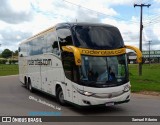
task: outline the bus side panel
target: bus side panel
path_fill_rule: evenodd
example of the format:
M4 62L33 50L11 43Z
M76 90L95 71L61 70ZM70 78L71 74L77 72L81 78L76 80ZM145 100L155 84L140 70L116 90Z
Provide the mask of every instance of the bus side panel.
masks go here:
M55 96L56 94L56 84L59 84L62 88L63 91L65 91L65 86L62 84L60 84L64 82L64 72L62 67L62 63L59 57L58 57L53 54L45 54L45 56L43 56L43 59L47 61L44 63L46 64L42 65L41 71L42 81L42 89L44 89L44 91Z
M47 91L51 94L55 96L56 94L56 84L58 84L63 88L61 89L65 91L65 86L61 83L64 82L64 75L60 72L62 72L62 68L58 68L52 67L47 71Z
M41 81L41 90L45 92L47 92L47 88L48 84L47 85L48 80L47 67L48 66L44 66L42 63L40 70L41 78L42 83ZM45 58L44 56L43 59Z
M27 67L27 61L26 57L19 57L19 78L20 82L24 84L25 83L24 81L25 75L26 77L28 72Z
M82 105L81 102L81 94L79 94L78 90L82 90L83 91L84 86L80 85L76 84L78 83L73 83L72 87L73 99L73 103L77 104L78 105Z
M40 73L41 69L41 66L37 60L41 58L41 55L36 55L38 56L30 56L28 59L29 63L28 64L28 78L30 78L32 86L33 87L37 89L41 90L41 71Z

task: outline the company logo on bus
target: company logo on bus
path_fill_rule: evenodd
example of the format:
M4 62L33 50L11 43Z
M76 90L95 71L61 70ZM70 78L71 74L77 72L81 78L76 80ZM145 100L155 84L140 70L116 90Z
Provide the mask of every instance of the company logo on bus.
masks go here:
M108 56L117 55L124 54L125 53L125 49L123 47L122 49L112 50L83 50L82 48L81 52L82 54L91 55L104 56Z
M50 59L38 59L32 60L33 59L29 60L28 61L28 65L52 65L52 60Z

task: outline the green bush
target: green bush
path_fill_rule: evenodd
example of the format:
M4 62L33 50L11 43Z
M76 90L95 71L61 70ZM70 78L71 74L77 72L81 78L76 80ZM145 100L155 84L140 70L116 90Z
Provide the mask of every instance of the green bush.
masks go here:
M18 60L9 60L9 64L14 64L18 62Z
M8 59L0 59L0 64L6 64L7 60Z

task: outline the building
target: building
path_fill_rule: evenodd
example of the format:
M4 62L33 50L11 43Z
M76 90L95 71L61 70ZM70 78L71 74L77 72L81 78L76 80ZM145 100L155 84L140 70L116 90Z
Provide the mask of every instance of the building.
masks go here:
M148 51L144 51L142 52L143 56L145 59L145 60L149 62L150 59L151 63L160 63L160 50L151 50L150 52Z
M149 54L149 51L142 51L142 52L144 63L149 63L149 59L151 63L160 63L160 50L152 50L152 52L151 50ZM136 63L136 57L137 59L136 53L132 52L128 52L127 54L128 58L128 62L129 64L132 63L130 64Z
M128 52L127 55L128 62L129 64L133 64L138 63L136 61L137 55L136 57L136 53L132 52Z

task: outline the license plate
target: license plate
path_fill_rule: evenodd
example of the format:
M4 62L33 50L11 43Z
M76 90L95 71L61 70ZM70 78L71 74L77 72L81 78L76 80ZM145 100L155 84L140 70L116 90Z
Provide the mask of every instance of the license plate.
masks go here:
M110 103L106 103L105 106L113 106L114 104L114 102L108 102Z

